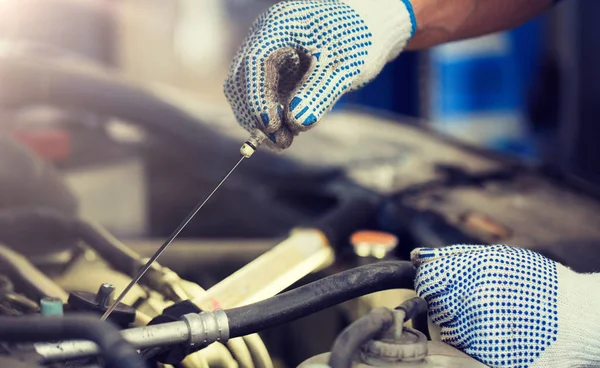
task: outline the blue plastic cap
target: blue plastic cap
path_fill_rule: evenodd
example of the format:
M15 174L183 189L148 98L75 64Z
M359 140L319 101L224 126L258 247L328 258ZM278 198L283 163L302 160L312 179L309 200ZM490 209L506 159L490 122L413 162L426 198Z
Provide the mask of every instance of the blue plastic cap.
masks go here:
M42 316L63 316L63 305L62 300L57 298L47 297L42 299L41 299L40 303L41 307L41 312Z

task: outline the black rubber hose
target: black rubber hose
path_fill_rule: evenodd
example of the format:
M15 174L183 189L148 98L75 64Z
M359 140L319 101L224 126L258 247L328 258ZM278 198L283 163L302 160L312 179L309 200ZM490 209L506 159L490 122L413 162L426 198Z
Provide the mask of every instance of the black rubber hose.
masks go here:
M405 302L395 309L402 309L405 313L405 321L412 320L412 327L417 330L423 333L427 337L428 341L430 338L428 322L428 306L427 302L423 298L415 297Z
M113 368L142 368L146 367L144 362L133 346L124 339L118 330L109 323L100 321L96 316L82 316L40 317L0 317L0 340L14 343L56 341L67 339L78 339L94 341L100 348L106 367Z
M406 301L396 308L398 310L403 310L405 313L405 321L408 321L425 312L426 313L428 308L428 304L424 299L417 297L411 299Z
M329 364L330 368L351 368L353 357L361 346L378 335L384 332L392 326L394 322L394 316L392 311L386 308L376 308L366 315L353 323L349 326L339 335L334 344L330 355Z
M36 239L59 239L63 242L70 242L74 243L78 240L82 240L95 250L115 269L128 275L134 275L143 264L142 258L134 251L130 249L99 225L85 221L74 216L51 208L35 207L23 207L11 210L0 211L0 240L15 248L21 244L34 243ZM33 233L31 229L37 230Z
M324 309L361 296L384 290L395 289L413 289L416 270L410 262L382 262L352 269L317 281L260 302L247 306L232 309L225 311L229 320L230 334L231 338L242 336L258 332L299 319Z
M27 260L27 258L13 250L5 246L0 244L0 271L10 278L20 292L32 299L39 299L45 297L54 297L66 302L68 298L68 294L53 281Z

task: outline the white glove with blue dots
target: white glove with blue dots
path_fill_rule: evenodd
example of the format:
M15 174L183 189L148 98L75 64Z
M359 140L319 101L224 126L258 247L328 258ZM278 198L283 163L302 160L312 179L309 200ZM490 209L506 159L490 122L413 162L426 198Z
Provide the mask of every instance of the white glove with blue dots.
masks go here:
M370 81L381 72L385 64L398 56L416 30L416 22L409 0L297 0L278 2L255 21L246 40L234 60L225 87L225 94L239 123L250 132L258 128L269 136L272 148L285 149L291 145L294 136L315 126L324 114L329 111L344 93L359 88Z
M411 254L412 261L418 268L416 287L418 294L428 301L431 320L441 327L443 341L461 350L491 367L527 367L564 368L600 366L600 274L579 274L532 251L504 246L472 246L462 245L436 249L417 249Z

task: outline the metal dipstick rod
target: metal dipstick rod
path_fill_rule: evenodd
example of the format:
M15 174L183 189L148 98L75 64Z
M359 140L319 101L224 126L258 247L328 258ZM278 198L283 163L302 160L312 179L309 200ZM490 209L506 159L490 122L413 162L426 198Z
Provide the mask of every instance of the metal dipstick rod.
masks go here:
M147 262L129 284L114 301L102 316L100 320L106 320L128 293L140 280L183 230L222 186L244 160L251 157L267 138L261 131L256 130L240 149L241 158L215 188L204 201L200 202L196 206Z

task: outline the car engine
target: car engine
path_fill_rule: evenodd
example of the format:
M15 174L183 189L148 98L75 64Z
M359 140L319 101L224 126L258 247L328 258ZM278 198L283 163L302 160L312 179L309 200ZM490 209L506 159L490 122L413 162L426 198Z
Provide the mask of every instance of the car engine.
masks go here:
M539 251L580 271L597 271L597 262L580 254L596 254L600 229L584 225L600 221L600 204L594 190L555 173L458 144L405 122L364 112L333 114L327 126L342 124L370 128L361 135L365 140L360 158L353 154L350 137L335 137L325 128L316 133L308 151L301 140L287 156L262 151L233 177L205 215L211 225L195 229L207 237L188 236L176 242L139 282L105 323L99 318L159 246L161 237L120 240L103 226L80 215L79 200L64 181L61 169L42 160L14 132L26 125L18 113L41 104L71 112L69 127L104 133L105 120L85 125L81 113L124 119L149 133L149 140L140 148L176 161L190 176L182 179L197 184L194 196L215 184L225 163L233 160L239 146L239 132L228 130L218 113L200 116L148 86L141 86L79 60L60 58L33 62L32 50L25 48L20 52L4 55L0 64L0 81L7 91L0 94L0 106L6 121L0 147L0 367L136 367L239 368L304 367L483 367L481 363L440 341L438 331L427 320L427 304L412 292L415 272L407 253L422 245L437 247L459 243L511 243ZM190 194L185 192L168 198L175 203Z

